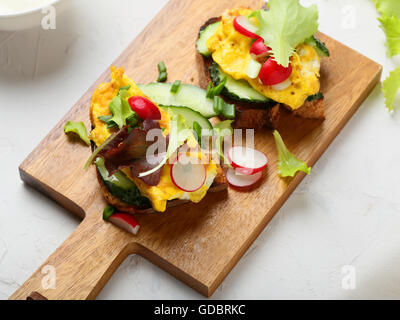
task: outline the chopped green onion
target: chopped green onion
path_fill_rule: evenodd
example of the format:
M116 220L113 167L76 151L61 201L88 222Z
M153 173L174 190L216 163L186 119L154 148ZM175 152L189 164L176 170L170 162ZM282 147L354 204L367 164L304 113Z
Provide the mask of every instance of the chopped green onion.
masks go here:
M158 69L160 73L168 71L166 69L165 63L162 61L158 63Z
M168 77L166 72L161 72L163 73L160 73L158 78L157 81L158 82L165 82L167 80L167 76Z
M202 137L202 128L199 124L199 123L195 121L194 123L193 121L193 129L196 134L197 139L201 147Z
M213 106L215 113L219 115L223 113L222 112L224 107L225 102L221 97L217 96L214 97L214 102Z
M225 86L225 85L227 81L227 77L225 76L219 84L214 88L214 93L213 91L214 96L216 96L220 95Z
M164 62L162 61L159 63L158 64L159 76L157 80L159 82L164 82L166 81L168 76L167 74L167 70Z
M228 119L235 119L235 112L236 114L235 106L236 105L232 104L225 103L223 107L222 114Z
M115 213L116 209L116 208L110 205L106 206L103 212L103 219L106 220L107 220Z
M178 80L174 82L170 90L170 92L175 93L177 93L179 90L181 86L181 82L182 81Z
M210 81L207 88L206 95L207 98L213 98L212 95L213 87L214 89L212 81Z
M227 118L230 119L234 119L235 117L235 105L226 103L221 97L217 96L215 96L214 99L214 103L213 107L216 114L217 112L217 115L222 115Z
M227 77L225 76L216 87L214 87L212 82L209 83L206 94L206 97L212 99L216 96L220 95L225 86L225 85L227 81Z

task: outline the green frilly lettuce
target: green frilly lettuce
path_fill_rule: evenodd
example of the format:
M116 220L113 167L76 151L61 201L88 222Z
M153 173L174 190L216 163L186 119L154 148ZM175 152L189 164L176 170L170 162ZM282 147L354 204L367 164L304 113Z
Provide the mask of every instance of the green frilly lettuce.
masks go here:
M310 174L311 168L304 162L296 158L287 148L283 141L281 136L278 131L275 130L273 134L276 144L278 151L279 158L278 167L278 172L281 177L293 177L298 171L302 171L306 173L306 174Z
M64 128L64 132L67 133L72 133L70 132L77 134L80 138L83 141L88 145L90 145L90 141L88 136L86 128L83 122L77 122L69 121L65 124Z
M297 45L314 35L318 30L318 10L316 4L309 7L304 7L300 5L299 0L270 0L268 3L269 7L268 11L262 10L258 11L254 14L259 22L259 30L257 33L264 39L266 43L272 50L273 56L278 63L286 68L289 64L289 60L293 53Z

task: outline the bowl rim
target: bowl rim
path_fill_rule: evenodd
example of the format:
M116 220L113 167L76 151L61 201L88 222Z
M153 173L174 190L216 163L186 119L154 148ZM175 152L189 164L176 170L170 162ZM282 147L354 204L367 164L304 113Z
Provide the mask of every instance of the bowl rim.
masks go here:
M50 1L45 5L35 8L27 10L14 13L4 14L0 14L0 19L3 18L10 18L22 16L37 12L49 6L54 5L61 0L53 0L51 1Z

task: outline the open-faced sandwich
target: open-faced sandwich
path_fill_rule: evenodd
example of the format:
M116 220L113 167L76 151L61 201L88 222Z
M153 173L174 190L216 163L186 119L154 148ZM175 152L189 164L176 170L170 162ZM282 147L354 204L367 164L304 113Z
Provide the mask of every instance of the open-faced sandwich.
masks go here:
M318 29L318 11L315 5L306 8L300 5L299 0L270 0L264 9L254 11L246 8L236 8L225 11L220 17L210 19L201 27L197 44L197 50L201 55L204 68L203 85L215 86L224 85L220 95L228 102L235 105L236 111L235 126L239 128L258 128L266 126L274 127L279 117L279 109L282 105L295 114L305 118L324 119L324 98L320 90L320 58L329 56L329 51L324 44L315 37Z
M213 127L207 118L187 107L160 107L150 100L128 76L124 75L123 69L111 67L111 82L101 84L94 92L91 103L90 114L92 130L89 137L93 144L94 151L87 164L96 164L100 185L105 198L118 211L129 213L143 213L164 212L169 207L190 201L196 203L201 201L208 192L214 192L226 189L227 185L224 173L217 161L213 160L211 153L199 147L199 141L194 133L206 129L217 134L224 124L230 127L230 123L221 123ZM183 158L187 161L179 161Z

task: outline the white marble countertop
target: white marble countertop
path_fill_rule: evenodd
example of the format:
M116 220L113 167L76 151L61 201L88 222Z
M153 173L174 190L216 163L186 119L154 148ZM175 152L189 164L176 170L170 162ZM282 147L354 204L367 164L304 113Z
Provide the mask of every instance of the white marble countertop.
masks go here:
M214 299L260 299L293 298L297 299L400 298L400 147L400 110L392 116L384 109L383 93L377 87L314 167L311 175L305 179L215 293ZM168 0L133 1L129 0L71 0L72 7L57 17L57 29L50 31L35 29L16 33L0 32L0 109L1 115L0 140L0 209L0 299L8 298L72 232L80 222L76 217L21 182L17 169L18 165L106 68L150 21ZM378 26L377 13L371 0L309 0L302 3L317 3L320 10L320 30L384 65L384 77L399 63L400 59L390 60L385 55L384 34ZM99 299L195 299L202 298L199 294L139 256L129 256L99 295ZM346 264L355 268L355 288L351 290L342 285Z

